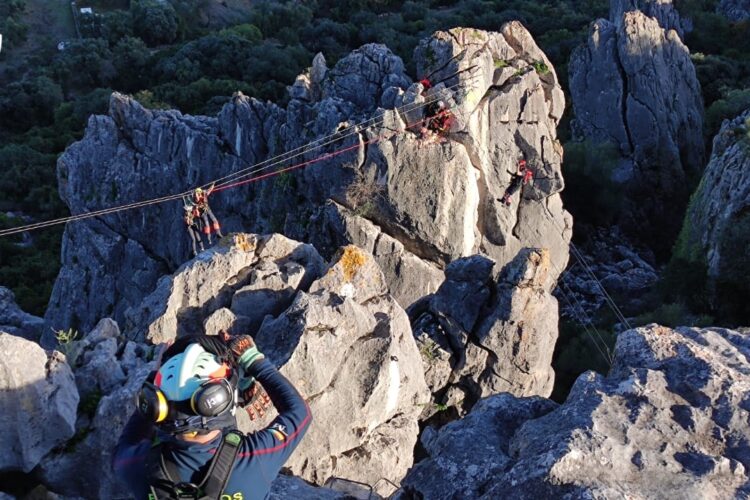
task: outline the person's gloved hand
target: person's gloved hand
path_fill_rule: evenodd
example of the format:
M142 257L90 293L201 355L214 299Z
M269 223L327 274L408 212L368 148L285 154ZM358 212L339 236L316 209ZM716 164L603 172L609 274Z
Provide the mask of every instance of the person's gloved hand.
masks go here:
M235 358L236 364L245 370L245 372L249 372L252 365L257 361L264 359L265 357L256 346L252 337L248 335L239 335L230 338L228 345L231 355Z
M249 384L240 383L240 394L242 398L242 405L251 420L255 420L264 416L266 411L272 404L270 398L265 390L253 377L242 380L249 380Z

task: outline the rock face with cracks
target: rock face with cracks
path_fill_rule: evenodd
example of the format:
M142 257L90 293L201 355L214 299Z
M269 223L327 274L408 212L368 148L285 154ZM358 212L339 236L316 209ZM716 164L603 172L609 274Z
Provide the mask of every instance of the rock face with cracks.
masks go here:
M323 272L324 262L312 246L294 241L279 235L261 237L239 233L230 236L219 245L181 267L174 275L162 278L155 291L146 298L140 306L131 309L126 313L130 335L137 340L158 343L169 341L179 336L204 332L206 325L212 335L222 328L232 333L236 330L254 332L267 314L277 315L289 305L298 290L306 290Z
M503 393L481 401L466 418L423 435L423 444L430 457L416 465L405 479L399 498L560 498L566 496L574 498L735 498L747 496L749 487L747 472L750 461L747 444L750 433L747 403L750 371L746 361L750 346L744 333L721 329L667 328L652 325L619 334L614 363L607 378L589 371L580 377L562 406L537 398L517 399Z
M300 292L291 306L278 318L264 322L256 339L264 352L307 398L315 423L286 466L295 474L319 484L334 476L375 484L383 478L397 483L412 464L412 453L418 432L417 418L429 396L422 372L419 352L412 336L407 315L388 293L384 276L372 256L353 246L347 246L339 253L336 261L321 279L315 282L307 293Z
M680 258L706 265L709 280L709 292L714 302L721 302L723 293L731 293L736 301L736 294L742 294L741 290L747 290L747 273L750 269L747 251L750 240L750 160L748 131L750 127L750 110L732 120L725 121L714 140L711 158L692 200L684 221L681 239ZM730 286L724 292L717 290L716 281L722 279ZM739 314L747 318L747 305L744 314Z
M0 351L3 355L0 365L0 422L5 430L0 441L0 472L16 471L29 472L53 449L65 443L75 432L76 409L79 402L79 396L71 369L67 364L64 356L59 353L45 353L37 343L0 331Z
M415 56L419 78L427 76L435 85L427 91L406 75L402 61L381 44L364 45L329 68L321 54L315 57L311 69L290 87L292 99L285 108L236 94L216 117L185 116L175 111L147 110L130 98L114 93L108 115L91 117L83 139L68 148L57 163L60 193L73 214L176 193L232 174L226 182L250 180L253 165L267 160L263 174L305 162L307 166L257 182L251 182L215 193L210 202L225 231L281 232L299 241L313 243L327 260L342 244L353 243L372 252L385 275L391 292L403 307L438 288L450 260L481 252L504 266L524 247L549 248L551 261L561 270L567 262L572 220L560 203L562 150L555 129L564 109L564 97L552 65L520 23L511 21L494 34L466 28L437 33L418 47ZM175 272L186 259L189 241L183 226L179 199L76 223L65 229L61 270L44 320L51 327L90 330L101 317L112 317L124 326L131 320L127 312L159 287L159 277ZM440 99L447 101L457 121L444 142L419 140L417 133L425 117L425 105ZM510 208L498 202L508 186L521 156L526 156L536 178L513 197ZM332 138L295 155L277 156L333 134ZM238 297L236 308L250 303Z
M286 465L293 474L321 485L333 475L373 484L384 478L397 484L412 464L414 447L419 431L417 418L430 398L422 371L420 355L404 309L389 295L386 279L372 255L354 246L344 246L330 266L326 266L313 247L276 235L266 236L235 234L223 245L188 262L173 276L163 279L158 290L144 301L142 308L130 310L131 330L152 342L165 342L182 335L202 331L200 321L184 328L183 323L192 321L191 311L201 311L196 317L207 317L205 325L242 333L258 319L250 316L262 312L257 331L251 330L260 349L300 391L309 404L315 423ZM258 424L243 425L243 430L255 430ZM235 306L242 303L253 305L244 309Z
M657 20L638 10L617 13L616 19L595 21L586 45L573 52L569 68L571 92L576 117L571 125L577 138L589 140L592 147L614 147L618 157L603 167L614 181L627 188L627 210L622 222L631 234L635 234L661 252L668 251L679 229L679 222L688 199L688 182L700 173L704 156L702 135L703 109L700 88L688 50L676 32L663 29Z
M552 276L549 252L529 249L523 251L494 278L494 263L485 257L477 256L456 260L447 268L445 281L435 294L426 297L414 305L409 311L422 358L427 382L438 405L458 407L460 413L470 408L479 398L500 392L509 392L517 396L550 395L553 387L554 373L551 367L552 356L557 336L557 301L549 292L549 280ZM427 408L426 415L433 413L435 408Z
M115 477L111 465L114 448L130 416L135 410L136 395L150 371L155 369L152 348L125 339L116 323L106 317L81 340L74 342L69 351L71 362L75 367L76 382L81 398L75 423L76 438L68 442L64 449L46 455L41 462L39 475L43 483L51 490L66 496L81 496L93 498L120 498L129 496L129 489Z
M38 340L41 336L44 323L43 319L23 311L15 302L15 296L11 290L5 287L0 286L0 331L21 337L31 340Z

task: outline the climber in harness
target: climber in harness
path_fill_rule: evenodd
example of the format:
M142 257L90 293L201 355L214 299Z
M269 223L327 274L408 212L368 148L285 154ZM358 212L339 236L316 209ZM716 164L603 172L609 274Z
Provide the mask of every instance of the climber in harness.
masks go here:
M443 100L439 100L426 106L424 123L421 129L420 138L424 140L436 139L440 142L446 142L446 137L456 119Z
M185 224L192 243L192 255L195 257L198 253L198 245L200 248L200 252L204 251L204 247L201 235L201 220L194 204L187 199L183 199L183 207L184 211L183 216L183 220Z
M522 156L518 163L518 167L516 173L514 174L510 184L506 190L502 198L498 198L497 201L500 201L507 206L511 206L511 198L522 186L529 183L533 178L533 172L530 167L528 167L525 158Z
M312 421L309 407L288 380L267 360L248 335L229 337L199 335L179 339L163 353L164 363L150 375L138 395L138 408L127 424L116 447L112 462L115 473L131 490L135 498L152 500L184 498L199 499L264 499L281 468L300 442ZM236 427L235 409L243 398L255 398L249 404L257 410L264 406L263 396L258 396L258 383L262 384L279 414L265 429L248 434L240 433Z
M195 189L193 199L193 201L203 222L203 231L207 238L209 246L212 243L211 238L211 234L212 230L218 234L219 238L223 237L218 219L214 215L208 203L208 198L214 190L215 186L213 183L206 191L199 187Z

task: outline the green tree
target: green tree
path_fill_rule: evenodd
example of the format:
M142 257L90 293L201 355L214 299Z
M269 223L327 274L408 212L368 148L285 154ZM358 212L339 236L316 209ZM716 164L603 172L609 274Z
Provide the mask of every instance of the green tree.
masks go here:
M132 20L135 33L141 38L150 46L171 43L175 41L177 37L178 25L178 17L173 7L167 2L162 2L155 0L132 0L131 7Z
M58 81L62 83L66 91L77 90L87 90L107 86L116 79L117 73L112 61L112 54L105 39L84 39L74 41L61 53L53 64L52 71Z
M1 127L6 127L14 131L24 131L35 125L46 125L52 122L55 108L63 101L62 88L46 76L38 76L10 84L0 89L0 114L3 118Z
M112 61L119 77L116 82L118 89L127 92L132 92L140 89L148 79L148 70L150 58L150 53L144 42L138 38L125 36L112 48Z

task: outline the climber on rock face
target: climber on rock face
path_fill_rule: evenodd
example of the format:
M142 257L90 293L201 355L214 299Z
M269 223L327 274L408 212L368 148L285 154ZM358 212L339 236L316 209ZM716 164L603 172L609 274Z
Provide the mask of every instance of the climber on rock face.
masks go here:
M497 201L500 201L507 206L511 206L511 198L522 186L529 183L533 178L533 172L530 167L528 167L525 158L521 157L518 163L518 167L516 173L514 174L510 184L506 190L502 198L498 198Z
M421 139L437 138L441 142L445 142L446 137L456 119L443 100L439 100L426 106L424 124L421 130Z
M312 421L309 407L288 380L267 360L247 334L231 337L199 335L180 338L163 353L163 365L150 375L139 394L137 410L127 424L116 447L112 463L115 473L128 485L136 499L160 499L189 498L200 499L241 498L245 500L265 498L281 468L300 442ZM254 411L262 416L270 398L278 411L278 416L264 429L245 435L236 429L235 409L242 401L252 419Z
M206 192L201 188L196 188L194 192L193 201L203 222L203 231L207 238L209 244L211 244L211 234L212 230L217 233L220 238L223 237L218 219L214 215L208 204L208 198L214 190L215 186L213 183Z
M190 236L192 245L192 255L196 256L198 252L198 245L200 248L201 253L204 249L200 228L200 220L195 206L187 200L184 200L183 207L184 209L183 220L186 225L187 230Z

